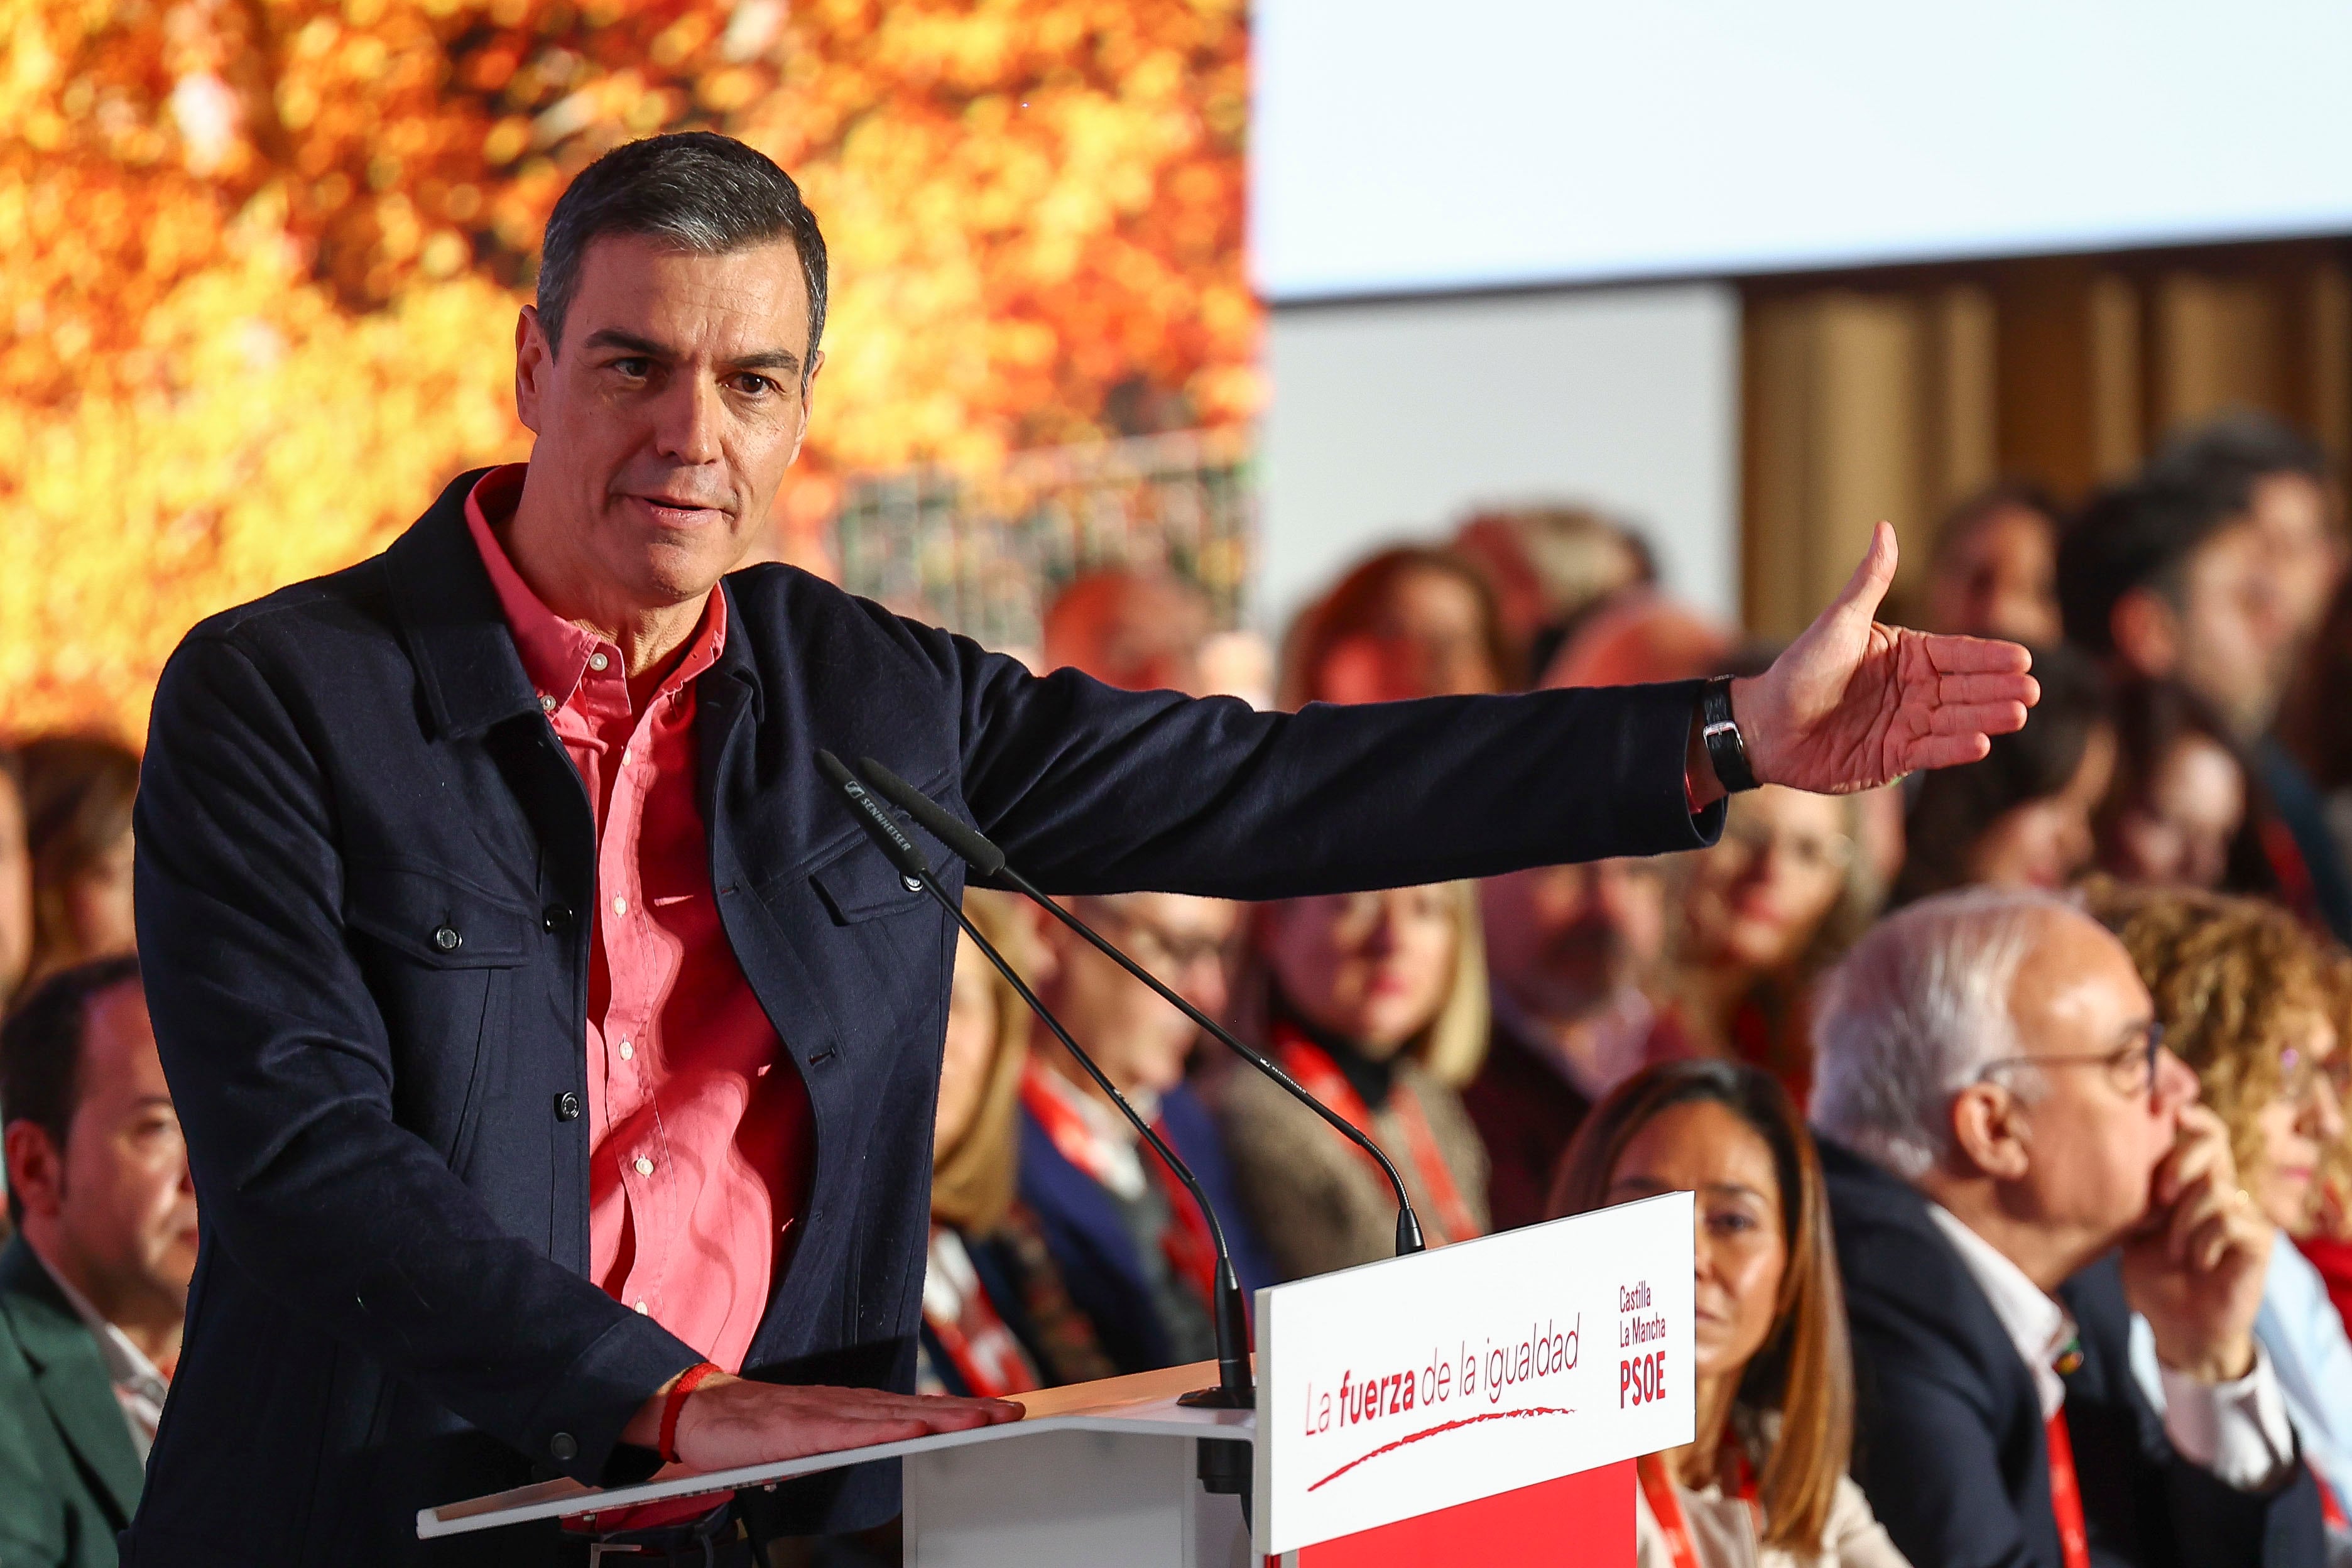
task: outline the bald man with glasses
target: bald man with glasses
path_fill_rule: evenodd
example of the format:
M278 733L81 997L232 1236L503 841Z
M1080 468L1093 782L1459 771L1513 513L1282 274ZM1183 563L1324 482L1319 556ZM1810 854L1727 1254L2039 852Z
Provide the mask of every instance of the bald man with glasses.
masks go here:
M1949 1568L2086 1568L2321 1563L2326 1551L2319 1496L2297 1450L2275 1374L2252 1333L2273 1238L2270 1226L2241 1186L2222 1121L2199 1103L2196 1076L2165 1048L2150 996L2121 943L2074 905L2045 894L1975 889L1923 900L1874 928L1829 978L1818 1016L1812 1120L1821 1131L1857 1367L1856 1479L1908 1559ZM2134 1381L2128 1350L2135 1331L2153 1336L2164 1400L2159 1411Z

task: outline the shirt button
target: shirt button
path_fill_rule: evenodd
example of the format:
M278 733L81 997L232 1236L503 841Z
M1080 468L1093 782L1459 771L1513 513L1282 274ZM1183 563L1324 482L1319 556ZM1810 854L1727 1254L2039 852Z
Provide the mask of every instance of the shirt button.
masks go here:
M653 1173L655 1168L654 1163L650 1159L641 1156L635 1161L635 1168L639 1175L649 1175Z
M641 1300L635 1303L634 1309L639 1315L649 1315L648 1304Z
M589 667L593 671L603 672L608 668L609 658L604 653L598 651L592 654L588 660Z
M625 897L616 897L612 901L613 911L617 915L626 915L628 906Z
M624 766L630 764L633 761L633 748L625 747L621 758Z
M633 1042L625 1038L619 1044L618 1052L623 1060L632 1059L634 1055Z
M551 713L558 708L558 701L553 696L546 694L541 694L538 700L543 713Z
M445 924L436 929L432 935L432 942L436 949L443 952L456 952L462 944L462 935L454 927Z
M579 1098L575 1092L566 1091L555 1096L554 1107L555 1114L559 1121L567 1121L577 1120L581 1113Z

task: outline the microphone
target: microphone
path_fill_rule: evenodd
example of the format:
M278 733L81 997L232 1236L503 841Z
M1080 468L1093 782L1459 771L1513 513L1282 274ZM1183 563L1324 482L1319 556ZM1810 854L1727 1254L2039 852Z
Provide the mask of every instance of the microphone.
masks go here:
M1180 1403L1194 1406L1239 1409L1255 1408L1255 1384L1247 1356L1249 1332L1242 1292L1219 1217L1192 1170L1137 1111L996 949L940 886L922 849L902 831L887 811L832 752L822 749L815 753L819 768L839 790L862 826L893 864L908 890L928 892L948 913L1073 1057L1182 1184L1205 1218L1215 1248L1216 1268L1212 1311L1220 1384L1181 1396ZM1203 1450L1231 1447L1233 1444L1203 1443Z
M1275 1061L1248 1046L1135 962L1009 866L1003 851L982 834L872 758L860 758L860 770L874 789L899 806L984 879L1002 879L1081 937L1262 1074L1266 1076L1375 1160L1391 1185L1398 1207L1395 1251L1399 1257L1426 1250L1423 1231L1401 1174L1374 1140L1311 1094Z

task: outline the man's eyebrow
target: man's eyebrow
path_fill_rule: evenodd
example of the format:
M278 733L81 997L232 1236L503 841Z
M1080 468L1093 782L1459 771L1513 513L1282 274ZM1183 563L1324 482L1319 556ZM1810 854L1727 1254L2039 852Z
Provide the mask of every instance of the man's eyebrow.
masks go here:
M595 331L586 339L586 346L593 348L617 348L650 357L667 359L675 357L674 351L667 345L615 329L607 328Z

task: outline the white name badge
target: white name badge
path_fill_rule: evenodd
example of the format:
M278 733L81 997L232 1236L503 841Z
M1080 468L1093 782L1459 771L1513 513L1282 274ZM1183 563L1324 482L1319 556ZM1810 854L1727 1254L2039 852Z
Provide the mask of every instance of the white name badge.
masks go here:
M1262 1290L1257 1297L1259 1404L1255 1485L1261 1550L1276 1554L1683 1444L1692 1439L1693 1195L1683 1192Z

